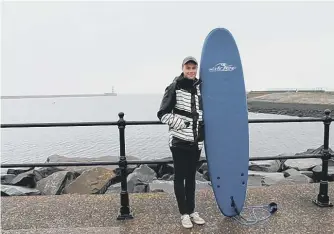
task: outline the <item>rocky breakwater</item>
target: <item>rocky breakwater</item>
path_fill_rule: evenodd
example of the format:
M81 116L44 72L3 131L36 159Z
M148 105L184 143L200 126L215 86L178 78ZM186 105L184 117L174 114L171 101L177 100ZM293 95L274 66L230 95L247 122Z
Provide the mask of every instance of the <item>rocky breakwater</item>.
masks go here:
M30 195L50 195L73 194L95 194L120 193L121 189L121 179L119 167L115 166L59 167L46 167L37 169L33 168L25 169L8 169L7 174L1 176L1 196L7 196ZM249 171L248 186L270 186L280 184L308 183L319 182L321 178L322 164L321 159L291 159L287 160L261 161L249 162ZM144 165L128 165L127 177L128 193L156 192L162 192L173 193L174 168L172 164L154 164ZM71 158L55 155L48 157L47 162L80 162L103 161L118 161L119 157L81 158ZM208 171L208 167L206 163L201 162L198 166L196 177L197 189L210 188L210 179ZM329 181L334 181L334 161L332 158L329 163ZM295 154L320 154L323 148L321 147L315 149L309 149L304 152ZM131 156L127 156L127 160L140 160ZM170 161L171 158L164 158ZM334 154L331 149L330 154Z
M264 113L282 115L296 116L301 117L308 117L323 118L325 109L334 110L334 92L286 92L272 93L268 92L267 94L258 95L250 93L248 99L248 111L256 113Z

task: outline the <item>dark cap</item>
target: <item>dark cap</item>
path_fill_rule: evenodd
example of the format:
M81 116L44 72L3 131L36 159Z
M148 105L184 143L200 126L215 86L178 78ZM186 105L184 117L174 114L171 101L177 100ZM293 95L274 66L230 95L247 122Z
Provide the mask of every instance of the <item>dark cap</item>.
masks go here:
M191 56L189 56L185 58L182 63L182 66L191 61L195 63L197 65L198 64L197 60L193 57Z

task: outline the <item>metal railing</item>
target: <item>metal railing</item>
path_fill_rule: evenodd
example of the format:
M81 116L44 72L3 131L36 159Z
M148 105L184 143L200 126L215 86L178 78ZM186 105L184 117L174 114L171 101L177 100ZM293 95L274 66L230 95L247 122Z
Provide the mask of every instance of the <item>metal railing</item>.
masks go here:
M119 220L132 219L133 217L129 203L129 196L127 188L127 165L154 164L172 164L174 160L159 160L147 161L137 160L127 161L125 150L125 127L129 125L162 125L161 121L125 121L123 111L118 114L120 120L113 122L80 122L58 123L37 123L15 124L1 124L1 128L33 128L56 127L96 126L118 126L119 132L120 154L119 161L109 162L110 161L90 162L42 163L9 164L1 164L1 168L30 167L30 168L39 167L77 166L119 165L121 179L120 208L117 218ZM249 159L249 161L272 160L300 159L311 158L322 158L322 169L319 193L316 199L312 200L315 204L321 207L331 207L333 206L329 199L328 192L328 160L334 156L329 153L329 131L331 122L333 121L330 115L331 111L327 109L323 118L305 118L301 119L297 118L281 119L251 119L247 121L250 123L280 123L303 122L324 122L324 141L323 148L320 154L309 154L285 156L261 157L253 157ZM205 158L204 160L200 160L200 162L206 162Z

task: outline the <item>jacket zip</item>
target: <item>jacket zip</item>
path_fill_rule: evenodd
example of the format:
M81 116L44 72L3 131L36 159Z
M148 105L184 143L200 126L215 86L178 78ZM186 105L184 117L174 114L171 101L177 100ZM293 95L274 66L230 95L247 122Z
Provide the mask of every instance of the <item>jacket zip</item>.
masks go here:
M197 135L197 129L198 115L199 115L196 109L196 101L195 97L196 89L194 86L191 90L191 108L193 123L192 129L193 129L194 142L196 143Z

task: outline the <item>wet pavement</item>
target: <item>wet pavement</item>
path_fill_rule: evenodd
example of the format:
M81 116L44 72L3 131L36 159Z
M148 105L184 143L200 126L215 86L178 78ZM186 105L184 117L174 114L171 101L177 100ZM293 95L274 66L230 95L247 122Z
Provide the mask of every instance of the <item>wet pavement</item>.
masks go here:
M1 197L1 234L12 234L30 233L39 234L54 234L63 233L70 234L85 233L89 234L102 233L114 234L123 233L140 233L151 234L166 233L170 234L179 233L211 233L218 234L233 233L238 234L249 233L291 233L295 234L316 233L334 233L334 208L322 208L315 205L312 201L317 195L319 191L319 184L302 184L297 185L277 185L268 187L248 188L246 206L268 205L271 201L277 203L278 211L266 220L253 225L243 225L231 218L224 217L220 212L216 204L211 189L199 190L196 196L196 202L197 210L206 221L206 225L200 226L196 225L191 229L185 229L181 225L174 195L166 193L154 193L130 194L130 205L133 211L134 219L122 221L116 220L120 206L120 194L84 195L32 196L18 197ZM334 201L334 183L329 184L329 197ZM260 218L268 214L255 209L255 214ZM244 215L248 217L246 209Z

